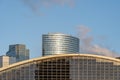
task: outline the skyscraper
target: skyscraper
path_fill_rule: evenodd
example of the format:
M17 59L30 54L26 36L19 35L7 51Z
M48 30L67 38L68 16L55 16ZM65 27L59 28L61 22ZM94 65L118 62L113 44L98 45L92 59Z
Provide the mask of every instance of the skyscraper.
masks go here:
M46 55L61 54L65 54L78 53L79 51L79 39L70 35L63 34L59 33L50 33L48 34L44 34L42 37L42 47L43 53L42 51L44 57Z
M16 58L16 62L17 62L29 59L29 49L26 49L26 46L23 44L17 44L13 45L9 45L9 51L5 54L10 57L15 57Z

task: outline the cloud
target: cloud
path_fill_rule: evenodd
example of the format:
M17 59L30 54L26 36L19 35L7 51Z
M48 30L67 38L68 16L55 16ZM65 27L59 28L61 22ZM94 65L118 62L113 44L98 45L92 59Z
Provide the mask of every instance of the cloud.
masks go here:
M21 0L25 3L24 4L31 8L32 11L34 12L38 12L39 11L41 7L49 7L53 5L59 5L63 6L64 5L68 5L72 7L74 6L74 0Z
M80 40L80 52L87 53L95 54L100 55L114 57L119 55L115 52L107 48L94 43L93 42L95 38L93 37L95 36L90 35L89 32L91 31L88 27L84 26L79 26L78 28L78 32Z

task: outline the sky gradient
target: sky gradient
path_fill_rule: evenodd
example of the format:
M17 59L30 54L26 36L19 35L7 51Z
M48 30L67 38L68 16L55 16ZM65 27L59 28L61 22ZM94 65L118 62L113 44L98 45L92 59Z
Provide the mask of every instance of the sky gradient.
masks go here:
M120 0L43 0L15 0L0 0L0 37L1 35L0 42L0 55L4 55L8 50L9 45L14 44L25 44L30 50L31 58L41 56L41 47L42 39L41 41L42 34L46 34L49 32L59 32L72 35L78 37L79 30L80 28L78 27L82 26L86 27L90 30L88 35L93 37L92 42L92 44L96 44L102 46L115 52L119 54L120 54L120 35L119 37L120 31Z

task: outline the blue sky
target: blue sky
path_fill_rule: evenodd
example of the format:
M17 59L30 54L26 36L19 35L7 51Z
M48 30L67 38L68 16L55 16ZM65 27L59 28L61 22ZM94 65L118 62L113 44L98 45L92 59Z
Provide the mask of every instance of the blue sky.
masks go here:
M119 38L120 30L120 4L120 0L70 0L74 2L73 4L65 2L68 0L63 0L63 2L59 2L59 0L55 0L53 1L58 1L58 3L52 2L48 2L48 0L45 1L48 3L44 4L43 2L39 3L31 2L23 2L26 0L0 0L0 37L1 35L0 42L0 55L2 55L6 53L10 44L26 44L27 48L30 48L31 58L41 56L41 47L42 39L41 41L42 34L45 34L49 32L59 32L74 35L72 36L77 36L78 31L78 27L82 25L90 29L90 35L95 37L93 43L101 45L110 49L120 54L120 36ZM100 40L97 38L101 36L104 36L105 38L104 40Z

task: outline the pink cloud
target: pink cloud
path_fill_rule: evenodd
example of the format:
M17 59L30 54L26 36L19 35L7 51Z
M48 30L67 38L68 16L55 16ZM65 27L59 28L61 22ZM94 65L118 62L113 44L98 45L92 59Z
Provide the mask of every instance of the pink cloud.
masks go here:
M95 54L107 56L114 57L118 55L117 53L105 47L103 47L97 44L93 44L94 38L95 40L94 36L90 35L89 34L89 33L91 30L85 26L79 26L79 31L78 32L80 40L80 51L82 52Z

